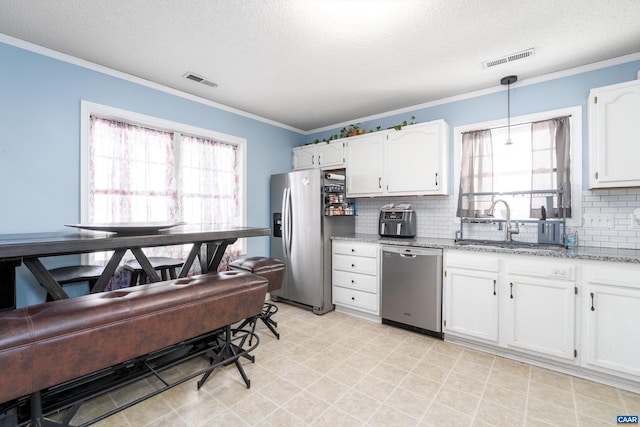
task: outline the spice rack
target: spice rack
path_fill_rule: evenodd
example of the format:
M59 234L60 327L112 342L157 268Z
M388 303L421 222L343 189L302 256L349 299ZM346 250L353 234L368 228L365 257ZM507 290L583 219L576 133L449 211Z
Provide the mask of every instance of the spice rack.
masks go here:
M324 216L355 216L355 201L346 198L344 172L343 170L339 172L328 172L323 175L323 187L324 209Z

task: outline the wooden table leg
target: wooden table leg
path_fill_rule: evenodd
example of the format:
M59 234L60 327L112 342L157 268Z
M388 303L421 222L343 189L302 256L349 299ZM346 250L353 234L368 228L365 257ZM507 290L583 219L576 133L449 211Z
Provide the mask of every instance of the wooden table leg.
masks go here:
M120 262L126 253L127 249L117 249L112 256L105 267L103 272L94 285L90 290L90 293L96 293L104 291L109 281L114 274Z
M180 278L186 277L196 257L198 257L200 253L202 244L200 243L194 243L187 258L184 263L178 275L179 279Z
M237 237L233 239L229 239L218 241L211 242L207 242L206 249L207 250L206 259L207 260L205 269L207 270L202 273L209 272L213 272L217 271L219 265L225 252L228 245L235 243L237 241Z
M24 258L23 261L25 265L31 272L38 282L44 287L54 300L59 300L69 298L69 297L58 282L54 279L50 272L45 268L38 258Z
M131 250L135 257L141 266L151 282L158 282L162 280L155 270L144 253L141 248L132 248Z

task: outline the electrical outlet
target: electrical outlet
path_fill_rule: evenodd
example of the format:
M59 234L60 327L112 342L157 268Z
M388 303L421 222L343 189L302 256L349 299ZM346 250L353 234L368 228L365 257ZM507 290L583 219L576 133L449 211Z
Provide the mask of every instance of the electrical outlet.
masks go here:
M640 208L636 208L631 214L631 228L634 229L640 229Z
M589 213L584 215L584 226L594 228L614 228L614 215L612 214L593 213Z

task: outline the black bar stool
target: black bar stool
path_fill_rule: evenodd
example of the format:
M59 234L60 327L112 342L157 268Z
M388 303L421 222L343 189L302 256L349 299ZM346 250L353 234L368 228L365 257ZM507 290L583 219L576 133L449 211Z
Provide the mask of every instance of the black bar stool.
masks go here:
M268 291L270 292L281 288L283 283L285 268L285 263L277 259L257 256L253 257L241 258L229 264L232 269L248 271L252 273L263 277L268 280ZM276 329L277 323L271 317L278 311L278 307L274 304L264 302L262 311L254 317L244 320L237 329L241 329L248 324L252 325L251 333L255 332L256 319L260 319L279 340L279 334Z
M49 270L54 279L62 286L73 283L88 282L90 292L92 291L93 287L103 272L105 267L97 265L78 265L74 266L70 266L57 268ZM48 293L46 301L53 301L53 298Z
M149 257L148 259L154 269L160 272L161 278L164 281L177 278L177 269L182 267L184 265L184 261L175 258L163 257ZM147 281L147 276L139 262L134 259L126 262L125 261L124 268L131 272L130 286L135 286L139 284L145 284Z

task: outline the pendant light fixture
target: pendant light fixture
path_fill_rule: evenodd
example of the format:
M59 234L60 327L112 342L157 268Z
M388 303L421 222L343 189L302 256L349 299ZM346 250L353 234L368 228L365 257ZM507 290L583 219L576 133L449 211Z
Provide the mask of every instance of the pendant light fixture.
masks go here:
M507 85L508 101L508 136L505 145L512 145L513 143L511 139L510 132L510 85L516 82L517 80L517 76L513 75L509 76L508 76L501 79L501 84L503 85Z

